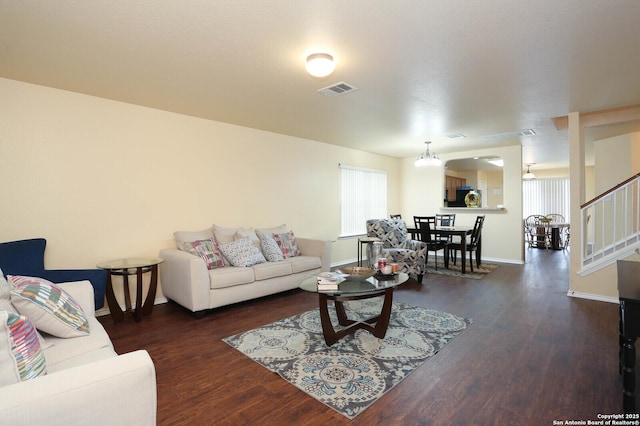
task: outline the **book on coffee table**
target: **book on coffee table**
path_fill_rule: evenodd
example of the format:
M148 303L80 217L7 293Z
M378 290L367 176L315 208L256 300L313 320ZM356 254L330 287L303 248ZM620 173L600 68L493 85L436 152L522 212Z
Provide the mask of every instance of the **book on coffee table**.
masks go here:
M327 272L317 275L317 285L319 291L324 290L337 290L339 283L345 281L343 274Z

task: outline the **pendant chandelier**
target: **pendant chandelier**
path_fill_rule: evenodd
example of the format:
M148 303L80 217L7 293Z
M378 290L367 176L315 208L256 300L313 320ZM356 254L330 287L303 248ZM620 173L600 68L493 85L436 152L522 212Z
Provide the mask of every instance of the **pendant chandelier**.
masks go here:
M532 164L527 164L527 170L525 174L522 176L523 180L532 180L536 178L534 174L530 172L530 166L536 163L530 163Z
M430 153L429 147L430 141L426 141L425 143L427 146L426 151L421 154L415 161L414 165L417 167L422 167L439 166L443 163L435 153Z

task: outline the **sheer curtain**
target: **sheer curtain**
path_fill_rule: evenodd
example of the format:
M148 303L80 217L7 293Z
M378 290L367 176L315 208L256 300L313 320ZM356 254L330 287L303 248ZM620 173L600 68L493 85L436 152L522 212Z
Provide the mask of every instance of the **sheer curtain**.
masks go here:
M385 218L387 213L387 176L386 171L355 167L341 164L341 228L340 237L346 237L366 234L366 220Z
M568 221L570 216L569 178L543 178L533 180L523 181L523 211L524 219L533 214L544 215L555 213L562 214Z

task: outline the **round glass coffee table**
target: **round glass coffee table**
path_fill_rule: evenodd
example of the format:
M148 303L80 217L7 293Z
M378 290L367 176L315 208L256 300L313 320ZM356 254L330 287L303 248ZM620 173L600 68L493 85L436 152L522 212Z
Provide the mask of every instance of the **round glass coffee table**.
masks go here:
M407 281L409 277L408 274L400 272L384 279L378 279L371 277L366 280L348 280L338 283L338 290L326 290L318 291L316 276L307 279L300 284L301 289L310 292L317 293L319 297L319 309L324 338L327 345L330 346L343 337L353 333L359 329L364 329L381 339L385 337L388 326L392 307L393 291L397 286ZM362 321L348 320L343 303L346 301L367 299L384 295L384 300L381 313L374 317ZM331 323L328 308L328 300L333 300L339 324L347 328L336 331Z

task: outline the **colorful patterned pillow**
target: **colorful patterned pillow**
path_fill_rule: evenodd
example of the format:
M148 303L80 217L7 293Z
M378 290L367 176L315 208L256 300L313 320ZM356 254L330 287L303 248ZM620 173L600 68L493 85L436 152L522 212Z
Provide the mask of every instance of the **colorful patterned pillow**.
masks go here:
M264 256L256 246L252 244L251 240L247 237L220 246L220 249L232 266L241 266L245 267L252 266L256 264L267 262Z
M11 312L0 311L0 386L17 383L47 374L46 362L35 328L28 318Z
M6 311L11 313L18 314L17 310L15 308L11 302L11 286L5 278L0 268L0 311ZM54 345L52 343L45 341L41 334L36 330L36 331L42 350Z
M71 296L58 286L42 278L18 276L8 276L9 280L14 287L11 293L11 300L17 311L31 320L38 329L55 336L65 338L84 336L90 333L88 321L81 307Z
M295 239L294 232L290 231L286 233L281 233L273 234L273 237L280 249L283 255L284 259L302 255L296 244Z
M260 239L262 251L267 261L271 262L282 261L284 258L282 252L279 247L274 238L271 236L262 235L261 240Z
M225 265L217 243L212 239L208 239L206 240L200 240L188 242L183 242L180 248L182 250L201 257L205 262L209 270L224 267Z

